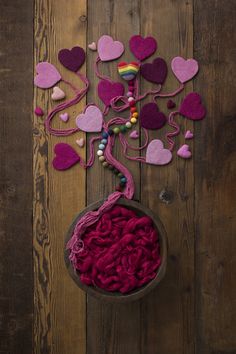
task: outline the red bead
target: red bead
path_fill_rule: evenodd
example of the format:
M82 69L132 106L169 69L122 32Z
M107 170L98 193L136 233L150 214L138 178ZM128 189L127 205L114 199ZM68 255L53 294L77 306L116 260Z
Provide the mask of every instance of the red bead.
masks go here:
M122 190L123 189L119 186L118 186L114 189L117 189L115 190L121 192Z
M130 102L129 103L130 108L131 107L135 106L135 100L134 100Z
M137 111L137 108L135 106L130 108L131 113L133 113Z

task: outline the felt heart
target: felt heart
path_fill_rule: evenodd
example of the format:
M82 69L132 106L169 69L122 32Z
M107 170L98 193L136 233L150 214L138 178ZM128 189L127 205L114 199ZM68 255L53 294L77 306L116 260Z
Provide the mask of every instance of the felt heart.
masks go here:
M166 117L164 113L160 112L159 111L158 106L154 103L146 103L142 108L140 114L140 118L141 126L144 128L153 130L162 128L165 125L166 121Z
M192 139L194 135L193 134L190 130L187 130L185 134L185 139Z
M177 155L185 159L191 158L192 154L190 150L189 151L189 146L186 144L185 144L181 146L177 152Z
M78 47L74 47L70 50L68 49L64 49L60 50L58 54L58 58L62 65L71 71L76 72L79 70L79 69L83 64L85 60L85 53L83 48L76 46Z
M95 42L93 42L89 44L88 47L90 49L94 51L96 51L97 47Z
M198 93L192 92L187 95L182 102L179 111L182 115L189 119L194 120L200 120L204 118L206 114L206 110L201 101L201 97Z
M174 74L181 83L184 83L188 81L194 77L197 74L198 70L198 63L197 61L193 59L189 59L185 60L184 58L180 57L174 57L171 63L171 67Z
M43 116L44 114L43 110L39 107L36 107L34 111L37 116Z
M59 116L62 121L67 122L69 118L68 112L67 114L66 112L59 115Z
M54 151L56 155L54 158L52 163L54 168L57 170L65 170L71 167L80 161L80 157L77 153L69 144L63 143L59 143L55 145L54 150Z
M102 129L103 119L103 115L99 108L95 105L91 105L86 108L84 112L77 116L76 121L76 123L79 129L85 132L100 132Z
M167 65L164 59L160 58L156 58L152 63L146 63L141 65L140 73L145 79L151 82L158 84L163 84L166 78L167 74Z
M117 82L113 82L106 80L101 80L98 85L98 95L105 105L108 106L110 105L110 101L114 98L118 96L123 96L125 91L124 86L122 83Z
M176 105L174 101L170 99L169 99L167 103L167 107L168 109L172 109L176 107Z
M133 139L137 139L139 137L139 133L135 130L131 132L129 136L129 137Z
M124 46L121 42L117 41L114 41L112 37L107 35L103 35L98 41L98 52L99 56L102 61L108 61L113 60L118 58L123 54L124 50Z
M148 37L144 38L141 36L139 35L135 35L130 38L129 43L130 49L134 56L141 61L147 58L153 54L156 50L157 48L157 44L156 40L152 37Z
M58 82L61 80L61 75L53 65L47 62L41 62L36 65L36 72L37 74L34 79L34 83L37 87L45 89L53 86Z
M56 100L55 101L63 99L65 96L65 94L63 90L56 86L53 88L53 92L51 96L52 100Z
M139 70L139 64L135 62L128 63L124 62L120 62L118 65L118 72L123 79L127 81L133 80L137 74Z
M170 150L164 148L163 144L161 140L155 139L150 142L147 148L146 157L146 162L150 164L160 165L164 165L168 164L171 160L172 158L172 154Z
M82 148L83 147L84 147L85 142L84 138L79 138L81 139L77 139L76 142L78 145L78 146Z

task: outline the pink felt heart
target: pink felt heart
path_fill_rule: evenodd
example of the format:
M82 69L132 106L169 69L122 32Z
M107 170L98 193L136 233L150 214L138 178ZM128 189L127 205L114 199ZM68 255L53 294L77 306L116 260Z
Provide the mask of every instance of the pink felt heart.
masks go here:
M163 144L161 140L155 139L150 142L147 148L146 157L146 162L150 164L161 165L165 165L169 163L172 159L172 154L170 150L164 148Z
M63 90L56 86L53 88L53 92L51 96L52 100L56 100L55 101L63 99L65 96L65 94Z
M139 137L139 133L135 130L131 132L129 136L129 137L133 139L137 139Z
M185 139L192 139L194 135L193 134L190 130L187 130L185 134Z
M185 159L187 159L191 158L192 154L190 150L189 151L189 146L186 144L185 144L181 146L177 152L177 155Z
M59 116L62 121L67 122L69 118L68 112L67 114L66 112L59 115Z
M174 57L171 63L171 67L174 74L181 83L184 83L188 81L194 77L197 74L198 70L198 63L197 61L193 59L189 59L185 60L184 58L180 57Z
M81 139L77 139L76 142L78 146L82 148L83 147L84 147L85 142L84 138L79 138Z
M110 61L118 58L123 54L124 50L124 46L121 42L117 41L114 41L112 37L107 35L103 35L98 41L98 52L99 56L102 61Z
M79 129L85 132L100 132L102 129L103 119L103 115L99 108L95 105L91 105L86 108L84 112L77 116L76 121L76 123Z
M34 83L37 87L45 89L53 86L58 82L61 80L61 75L53 65L47 62L41 62L36 65L36 72L37 74L34 79Z
M123 84L118 82L113 82L106 80L101 80L99 83L97 88L99 97L103 102L106 106L110 106L111 100L116 97L119 96L123 96L124 94L125 89Z
M88 47L90 50L95 51L96 51L97 47L96 43L94 42L93 42L89 44Z
M71 167L80 161L80 157L77 153L69 144L63 143L59 143L55 145L54 150L54 151L56 155L54 158L52 163L54 168L57 170L65 170Z
M198 93L192 92L187 95L182 102L179 111L182 115L189 119L194 120L200 120L204 118L206 114L206 110L201 101L201 97Z
M157 44L156 40L152 37L148 37L144 38L142 36L138 35L135 35L130 38L129 44L131 52L133 53L135 57L141 61L147 58L153 54L156 50L157 48Z

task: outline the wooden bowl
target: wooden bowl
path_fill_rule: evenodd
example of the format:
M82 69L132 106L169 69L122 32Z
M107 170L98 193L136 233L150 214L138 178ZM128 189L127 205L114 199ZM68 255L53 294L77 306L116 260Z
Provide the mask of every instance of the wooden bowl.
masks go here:
M157 271L156 277L148 283L142 287L127 294L122 294L115 292L108 292L101 289L97 287L88 286L82 283L80 280L79 274L74 270L72 265L69 259L69 250L66 250L66 245L73 233L74 228L78 221L83 215L89 211L96 210L103 204L104 200L99 201L90 205L79 214L72 223L66 235L65 242L65 246L64 257L67 269L69 274L78 286L88 294L94 296L99 299L116 303L121 301L121 303L136 300L141 298L151 291L161 280L164 276L166 271L167 257L167 239L165 230L161 222L158 217L153 214L150 210L139 203L132 200L127 200L122 198L116 203L130 209L134 210L137 214L141 216L146 215L150 217L153 221L154 225L158 231L159 237L160 246L160 250L162 262Z

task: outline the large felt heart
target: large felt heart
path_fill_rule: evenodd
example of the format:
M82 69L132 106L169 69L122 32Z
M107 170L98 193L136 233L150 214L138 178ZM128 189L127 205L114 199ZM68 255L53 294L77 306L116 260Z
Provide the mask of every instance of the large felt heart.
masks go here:
M150 164L160 165L164 165L168 164L171 160L172 158L172 154L170 150L164 148L163 144L161 140L155 139L150 142L147 148L146 157L146 162Z
M166 78L167 74L167 65L164 59L160 58L156 58L152 63L146 63L141 65L140 73L145 79L151 82L158 84L163 84Z
M156 50L157 48L157 44L156 40L152 37L148 37L144 38L141 36L139 35L135 35L130 38L129 43L130 49L134 56L141 61L147 58L153 54Z
M174 57L171 63L171 67L174 74L181 83L184 83L188 81L194 77L197 74L198 70L198 63L197 61L193 59L189 59L185 60L184 58L180 57Z
M201 97L198 93L192 92L187 95L182 102L179 111L182 115L189 119L194 120L200 120L204 118L206 114L206 110L201 101Z
M118 82L113 82L106 80L101 80L98 85L98 95L99 97L103 102L106 106L109 106L112 99L118 96L123 96L124 94L125 89L123 84Z
M58 82L61 80L61 76L57 69L51 64L47 62L41 62L36 65L36 72L37 74L34 79L34 83L37 87L45 89L53 86Z
M55 145L54 150L54 151L56 155L54 158L52 163L54 168L57 170L65 170L71 167L80 161L80 157L77 153L69 144L63 143L59 143Z
M99 132L102 130L103 118L102 112L100 110L96 105L91 105L86 108L84 112L77 116L76 121L76 123L79 129L85 132Z
M83 64L85 60L85 54L84 49L78 46L75 47L74 47L70 50L68 49L64 49L60 50L58 54L58 58L62 65L71 71L76 72L79 70L79 69Z
M102 61L110 61L118 58L123 54L124 50L124 46L121 42L117 41L114 41L112 37L107 35L102 35L98 41L98 52L99 56Z
M162 128L165 124L166 122L166 118L165 114L159 111L158 106L154 103L146 103L142 108L140 114L140 118L141 126L144 128L153 130Z
M133 62L129 63L125 62L120 62L118 65L118 72L123 79L127 81L133 80L137 74L139 70L139 63Z

